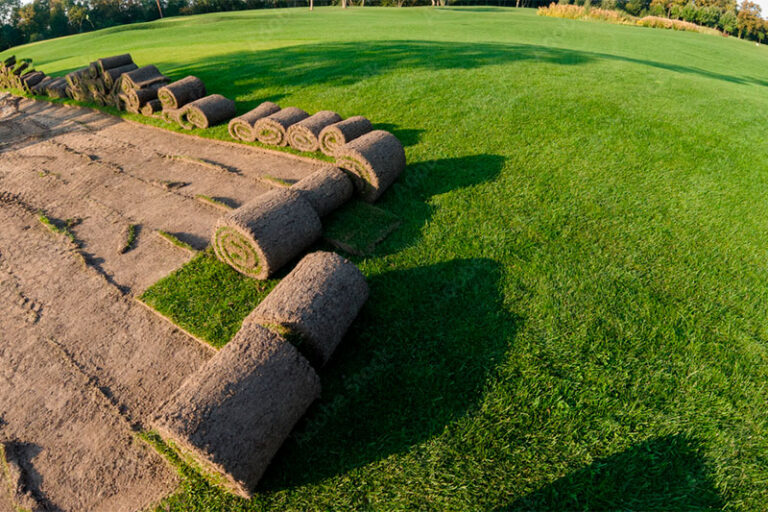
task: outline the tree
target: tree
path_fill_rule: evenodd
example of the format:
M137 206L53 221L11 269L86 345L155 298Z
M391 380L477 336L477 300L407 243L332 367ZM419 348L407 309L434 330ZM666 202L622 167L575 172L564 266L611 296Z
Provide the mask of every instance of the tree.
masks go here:
M20 7L20 0L0 0L0 24L7 25L11 23L14 13L14 11Z
M680 14L683 20L690 22L695 22L697 18L698 11L696 5L692 2L688 2L682 9Z
M718 25L723 32L729 34L733 34L736 30L738 21L735 13L732 9L722 14L718 22Z
M741 38L745 35L747 36L756 34L758 27L762 24L761 9L759 5L749 0L743 0L737 15L737 21L738 37Z

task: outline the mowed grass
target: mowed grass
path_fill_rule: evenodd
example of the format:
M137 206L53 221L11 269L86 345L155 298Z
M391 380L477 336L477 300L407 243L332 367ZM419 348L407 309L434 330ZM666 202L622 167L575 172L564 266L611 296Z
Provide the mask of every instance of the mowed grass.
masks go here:
M130 51L139 63L154 63L174 78L196 73L214 91L236 99L242 112L267 99L313 111L332 108L344 116L364 114L405 141L409 167L380 203L404 222L370 257L355 259L370 280L371 298L330 365L322 370L323 393L280 452L250 503L228 497L187 471L181 491L167 503L172 510L562 510L613 509L668 510L763 510L768 508L768 139L765 134L768 105L768 49L731 38L538 17L533 11L484 8L447 9L320 9L210 14L124 27L26 46L13 51L49 73L70 70L101 56Z

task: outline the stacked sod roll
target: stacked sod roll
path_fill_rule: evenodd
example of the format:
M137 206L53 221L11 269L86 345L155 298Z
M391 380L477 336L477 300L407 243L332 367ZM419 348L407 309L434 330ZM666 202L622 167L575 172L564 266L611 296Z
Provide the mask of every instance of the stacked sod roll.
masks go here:
M178 109L194 101L202 98L206 96L206 88L202 80L194 76L188 76L182 79L163 86L158 91L157 96L161 103L163 108L169 110Z
M155 65L147 65L128 72L121 75L120 86L121 94L120 99L124 106L125 110L132 113L139 114L144 106L150 101L157 99L159 89L168 83L169 79L161 73Z
M298 421L320 393L321 387L316 371L327 362L368 298L369 292L364 276L352 263L333 253L317 252L305 256L299 263L246 319L237 335L198 371L186 379L155 416L151 424L163 438L170 441L208 470L220 475L226 487L238 495L249 498L273 457Z
M213 94L188 103L182 108L179 118L179 124L186 129L191 129L195 127L205 129L225 122L235 116L236 108L234 101L218 94Z
M373 130L372 123L366 118L362 116L354 116L347 119L325 127L320 133L318 138L321 152L329 156L335 156L337 150L353 140Z
M34 70L31 59L24 59L17 61L15 56L10 56L3 61L0 65L0 87L18 89L29 93L43 81L46 77L45 73Z
M279 111L280 107L274 103L267 101L262 103L257 107L242 115L234 118L228 123L228 129L230 136L234 139L249 142L254 142L257 138L255 130L255 123L261 119Z
M285 146L288 144L287 135L287 131L290 126L309 117L305 111L296 107L288 107L260 119L255 123L254 128L257 139L264 144L276 146Z
M390 133L382 130L374 130L348 143L336 151L336 162L338 166L350 173L354 180L360 196L368 202L375 202L399 176L405 168L406 162L404 148L398 139Z
M291 147L300 151L313 152L320 150L319 135L323 129L342 120L340 116L336 112L325 110L316 113L288 127L287 134L287 140Z
M220 218L215 227L212 238L215 253L220 260L228 264L240 273L256 279L266 279L320 238L322 231L320 218L311 205L299 191L288 189L274 189Z

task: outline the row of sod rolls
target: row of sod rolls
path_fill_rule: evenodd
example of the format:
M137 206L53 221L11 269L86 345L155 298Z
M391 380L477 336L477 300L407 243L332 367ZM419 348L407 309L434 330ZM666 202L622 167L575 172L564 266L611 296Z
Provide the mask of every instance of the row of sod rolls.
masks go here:
M153 420L153 427L164 437L209 470L223 477L224 485L232 492L249 498L271 460L298 421L320 393L321 387L317 372L328 360L368 298L368 287L363 274L351 263L335 253L315 252L304 257L299 263L246 319L235 337L198 371L189 377L161 408Z
M54 85L50 89L56 94L63 94L62 82L51 83L56 81L42 72L34 70L31 59L22 59L17 61L15 56L10 56L3 61L0 65L0 87L7 89L16 89L31 93L35 90L46 91L48 87Z

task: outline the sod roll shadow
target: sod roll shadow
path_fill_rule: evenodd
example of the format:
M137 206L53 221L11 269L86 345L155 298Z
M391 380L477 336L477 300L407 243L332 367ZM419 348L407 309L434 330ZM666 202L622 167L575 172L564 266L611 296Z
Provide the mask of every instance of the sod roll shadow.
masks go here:
M270 462L297 422L320 393L320 379L305 358L284 338L254 323L245 324L234 338L200 369L189 377L162 408L152 423L162 437L173 442L207 469L221 475L227 488L238 495L248 498Z
M158 98L165 109L175 109L180 108L193 101L197 100L206 96L206 87L202 80L194 76L188 76L182 79L164 86L158 92Z
M362 116L354 116L347 119L323 128L318 137L321 151L328 156L334 156L337 150L353 140L371 131L373 126L368 119Z
M205 129L217 125L230 119L236 114L236 106L234 101L218 94L214 94L194 101L184 106L180 118L180 122L181 126L187 129L194 127Z
M258 120L254 127L257 139L261 142L265 144L277 146L286 146L288 142L286 135L287 129L292 125L310 116L302 109L295 107L288 107L268 116Z
M322 130L328 126L341 121L341 117L335 112L326 110L317 113L290 126L287 131L287 135L288 142L292 148L302 151L311 152L320 150L320 146L318 137Z
M276 104L272 102L266 101L250 111L240 116L233 118L228 125L228 132L233 139L249 142L255 141L257 137L254 128L255 123L259 120L263 118L279 111L280 107Z
M295 183L291 188L301 193L306 201L311 205L320 217L324 217L340 207L350 199L354 192L354 186L351 180L344 171L336 167L329 166L315 172Z
M363 199L369 202L375 202L399 176L405 168L406 162L404 148L398 139L390 133L382 130L374 130L348 143L336 152L336 163L342 168L349 171L355 178L355 182L360 195Z
M336 253L319 251L305 256L299 263L246 319L244 323L255 322L269 328L276 325L299 338L299 348L317 369L326 364L368 298L369 290L364 276L356 266Z
M297 256L321 236L322 228L319 216L309 202L306 201L300 192L290 189L276 189L266 193L219 219L214 229L213 237L213 247L218 258L243 274L258 279L266 279L284 265Z

